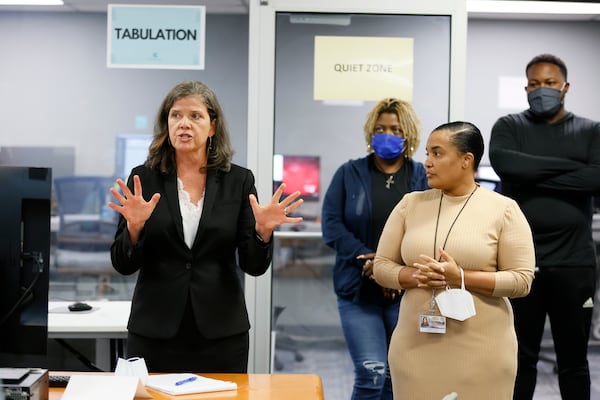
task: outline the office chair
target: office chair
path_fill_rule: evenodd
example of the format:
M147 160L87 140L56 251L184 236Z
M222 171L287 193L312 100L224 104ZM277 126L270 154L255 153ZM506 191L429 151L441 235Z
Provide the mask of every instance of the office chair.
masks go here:
M110 249L116 229L117 219L113 211L106 207L109 190L115 180L111 177L87 176L55 177L54 185L59 217L59 228L56 236L55 263L57 272L81 275L91 275L100 277L97 287L98 294L108 294L114 291L110 284L110 275L115 273L110 258Z
M278 334L275 337L275 352L278 350L283 351L289 351L293 354L295 362L302 362L304 359L304 357L298 349L296 344L291 340L286 341L284 337L277 338ZM284 310L286 306L275 306L273 314L273 325L278 333L281 333L277 328L277 321L279 317ZM280 359L279 359L276 353L274 356L274 370L280 371L284 369L284 366Z

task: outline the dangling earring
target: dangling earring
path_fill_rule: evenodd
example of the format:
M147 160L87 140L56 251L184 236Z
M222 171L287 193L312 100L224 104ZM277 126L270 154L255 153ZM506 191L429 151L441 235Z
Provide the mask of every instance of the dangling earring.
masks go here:
M208 139L208 144L207 153L210 153L212 149L212 137L211 135Z

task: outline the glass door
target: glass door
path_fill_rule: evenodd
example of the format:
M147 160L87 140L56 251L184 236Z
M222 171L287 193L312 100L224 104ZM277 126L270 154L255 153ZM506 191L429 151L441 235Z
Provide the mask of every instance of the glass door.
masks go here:
M326 64L320 64L329 51L322 43L340 38L340 46L349 46L351 56L356 43L366 38L383 44L382 59L362 62L384 73L387 60L396 58L399 49L386 46L398 39L409 39L411 69L408 94L398 92L392 81L389 92L378 92L381 97L398 97L409 96L422 122L424 136L437 125L463 115L462 94L455 93L457 83L462 86L464 69L464 42L466 38L466 15L463 2L429 1L398 7L398 1L351 2L343 8L325 5L317 1L303 1L301 10L291 2L250 2L250 52L248 165L255 171L260 199L268 199L280 180L302 191L305 202L298 212L305 219L302 224L284 226L275 235L275 247L271 274L245 280L248 306L252 320L250 370L255 372L316 373L323 378L326 398L349 399L353 381L353 369L342 334L332 280L335 253L322 243L320 221L322 200L336 169L347 160L364 156L367 152L362 129L367 113L376 102L374 94L340 94L344 86L327 87L331 81L317 79ZM341 74L360 67L341 61L331 67ZM414 157L421 162L424 158L422 147Z

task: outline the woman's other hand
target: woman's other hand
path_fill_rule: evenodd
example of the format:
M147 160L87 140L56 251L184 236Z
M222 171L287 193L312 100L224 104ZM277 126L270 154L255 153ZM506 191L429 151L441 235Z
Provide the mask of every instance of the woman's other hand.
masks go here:
M121 192L112 187L110 191L117 203L109 202L108 206L115 211L122 215L126 220L131 242L136 244L140 234L146 222L150 217L160 199L160 194L155 193L149 201L145 201L142 195L142 187L140 177L135 175L133 177L134 189L133 193L122 179L117 179L117 183L121 190Z
M365 260L363 267L363 275L371 280L375 281L375 276L374 278L373 272L374 260L376 253L369 253L365 254L362 254L356 257L359 260ZM400 293L397 289L382 287L383 295L385 298L393 300Z
M281 201L280 200L285 188L285 183L282 183L275 192L270 202L263 206L259 205L257 198L252 194L249 195L249 199L256 222L255 228L256 232L265 242L269 242L271 238L273 230L284 223L297 223L302 221L303 217L293 217L287 216L299 207L303 202L303 198L301 200L299 191L294 192Z
M439 249L440 253L440 261L436 260L426 255L421 255L420 257L422 261L419 263L414 263L413 266L418 270L412 275L419 282L417 287L442 288L448 285L455 286L458 276L458 281L460 286L460 270L454 259L448 253L442 249Z
M420 255L421 262L417 262L412 265L418 270L412 275L418 281L417 287L422 288L442 288L446 286L446 281L444 273L444 269L442 263L426 255Z
M373 280L374 278L373 273L373 269L375 253L369 253L365 254L362 254L356 257L356 259L361 260L365 260L365 261L363 265L363 275Z

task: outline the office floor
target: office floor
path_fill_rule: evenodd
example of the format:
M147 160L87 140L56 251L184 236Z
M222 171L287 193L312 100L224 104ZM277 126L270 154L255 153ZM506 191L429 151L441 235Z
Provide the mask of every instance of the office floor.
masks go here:
M303 357L302 361L297 361L295 355L288 351L277 351L277 357L283 368L277 372L284 373L315 373L321 376L323 381L325 397L328 400L350 400L353 382L353 365L345 347L340 346L323 349L318 346L299 346L300 353ZM553 370L553 365L548 362L541 361L538 365L538 382L535 393L534 400L561 400L556 376ZM594 344L590 349L588 357L592 376L591 400L600 400L600 344Z

